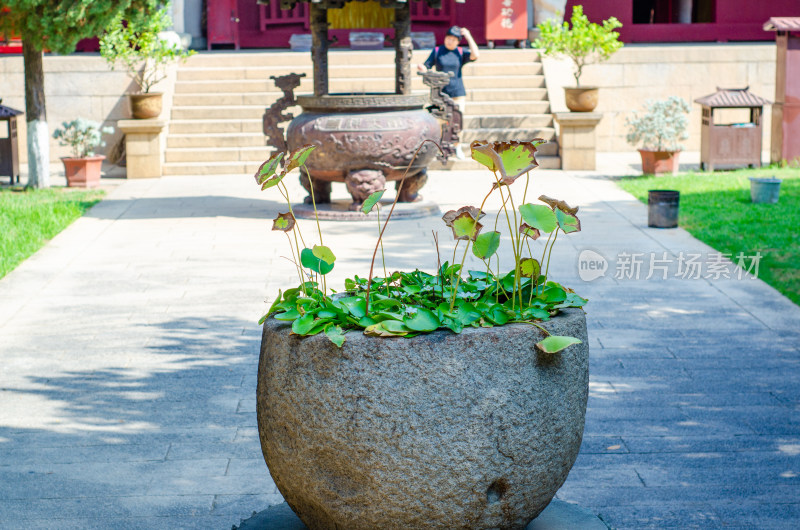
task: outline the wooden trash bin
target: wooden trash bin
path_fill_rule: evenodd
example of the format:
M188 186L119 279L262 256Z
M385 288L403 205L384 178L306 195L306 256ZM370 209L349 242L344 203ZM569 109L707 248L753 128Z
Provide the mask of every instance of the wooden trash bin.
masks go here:
M751 93L748 87L740 89L724 89L718 88L716 92L695 100L702 108L701 145L701 169L712 171L717 167L733 168L747 166L761 166L762 138L762 124L763 106L772 102ZM733 123L720 116L720 109L740 109L749 110L749 118L737 120Z
M23 112L0 104L0 176L6 176L10 177L10 184L19 183L20 179L17 128L16 117L24 113ZM2 98L0 98L0 103L2 103Z

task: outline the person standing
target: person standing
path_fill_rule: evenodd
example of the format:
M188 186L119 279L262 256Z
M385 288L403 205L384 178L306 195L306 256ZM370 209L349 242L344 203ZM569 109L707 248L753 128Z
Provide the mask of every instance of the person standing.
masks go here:
M468 28L461 28L457 26L452 26L445 36L443 46L436 46L423 65L417 65L420 71L433 68L438 71L448 72L453 74L448 85L441 90L453 99L463 116L466 108L466 90L463 82L462 69L465 64L479 59L479 50ZM466 159L461 147L458 143L456 147L456 157L461 160ZM464 51L459 45L462 36L467 41L468 49Z

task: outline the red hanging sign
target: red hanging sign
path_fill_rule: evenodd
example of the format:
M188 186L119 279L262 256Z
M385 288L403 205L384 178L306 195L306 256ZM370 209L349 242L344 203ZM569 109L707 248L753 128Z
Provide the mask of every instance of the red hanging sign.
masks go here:
M486 8L486 40L523 40L528 38L528 25L527 0L487 0L485 4Z

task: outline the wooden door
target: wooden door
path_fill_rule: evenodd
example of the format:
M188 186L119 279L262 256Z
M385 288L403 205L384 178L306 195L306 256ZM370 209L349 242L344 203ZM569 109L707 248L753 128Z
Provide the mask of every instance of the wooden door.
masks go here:
M239 32L239 24L237 0L207 0L207 31L208 49L211 49L212 45L217 44L234 44L235 49L240 49Z

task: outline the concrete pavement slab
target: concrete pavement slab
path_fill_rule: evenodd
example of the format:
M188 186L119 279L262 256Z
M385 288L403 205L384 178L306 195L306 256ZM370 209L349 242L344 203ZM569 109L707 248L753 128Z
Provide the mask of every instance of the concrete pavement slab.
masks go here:
M254 415L255 374L260 338L257 321L279 289L297 282L284 240L269 232L271 219L286 208L277 196L259 192L250 176L179 177L123 182L102 202L0 282L0 521L9 526L76 528L226 528L282 500L261 459ZM578 462L557 497L584 506L615 528L674 527L792 528L800 500L799 424L800 386L800 309L758 279L744 277L688 279L677 274L680 255L714 253L683 230L648 229L646 208L606 177L625 174L624 165L601 164L598 172L538 171L532 175L530 198L544 193L581 206L583 232L559 239L551 273L591 301L586 307L591 344L590 393L584 444ZM430 231L438 231L444 242L447 230L438 218L392 222L385 239L387 267L435 269L437 257ZM344 277L367 272L377 229L359 222L323 223L323 236L338 258L328 284L340 286ZM432 172L424 194L444 211L480 201L490 183L485 172ZM581 281L580 264L588 249L607 262L606 274L590 281ZM286 179L296 201L304 196L295 177ZM305 237L314 238L316 224L299 220ZM491 199L486 208L491 218L501 205ZM634 254L642 260L636 272L627 260ZM334 187L334 198L347 196L345 190Z

